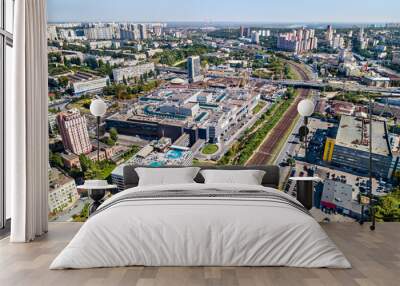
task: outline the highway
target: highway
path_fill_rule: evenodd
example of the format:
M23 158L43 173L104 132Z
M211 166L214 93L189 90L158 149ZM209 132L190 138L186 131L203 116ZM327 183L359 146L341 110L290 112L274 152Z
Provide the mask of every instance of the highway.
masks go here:
M298 88L308 88L319 89L330 88L338 90L358 92L379 93L385 95L396 95L400 96L400 91L399 87L378 87L368 86L357 84L352 84L340 82L325 82L318 80L312 80L308 78L300 80L287 80L289 79L281 80L262 79L255 77L251 77L252 80L258 82L266 84L273 84L285 86L290 86ZM239 77L227 76L219 75L210 75L210 77L218 77L241 78Z
M255 80L261 82L273 84L279 84L279 85L308 88L316 88L321 89L329 87L334 89L358 92L356 91L365 92L386 94L391 93L400 95L400 91L398 87L387 87L389 88L381 87L377 87L367 86L355 84L351 84L332 82L325 82L313 80L272 80L253 78Z

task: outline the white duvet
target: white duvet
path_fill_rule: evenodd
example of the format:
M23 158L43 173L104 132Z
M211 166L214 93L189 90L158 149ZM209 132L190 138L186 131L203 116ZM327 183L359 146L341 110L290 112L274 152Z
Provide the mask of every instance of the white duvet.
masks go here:
M259 190L294 201L291 197L277 190L260 186L219 184L184 184L133 188L120 193L107 200L99 209L103 209L87 221L68 245L51 264L50 269L109 267L141 265L148 266L277 266L351 268L350 264L319 225L311 216L288 204L254 198L216 198L212 197L158 198L116 202L123 197L136 192L177 190L204 191L211 189L220 191Z

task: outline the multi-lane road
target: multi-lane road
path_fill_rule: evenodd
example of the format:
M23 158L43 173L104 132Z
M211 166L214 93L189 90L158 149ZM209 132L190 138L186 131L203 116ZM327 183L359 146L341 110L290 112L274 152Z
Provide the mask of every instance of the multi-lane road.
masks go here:
M400 91L398 87L381 87L367 86L353 83L339 82L326 82L315 80L276 80L262 79L254 78L255 80L265 82L263 83L277 84L285 86L291 86L301 88L301 87L306 88L312 88L321 89L329 87L334 89L341 90L356 92L364 92L386 94L391 93L400 95Z

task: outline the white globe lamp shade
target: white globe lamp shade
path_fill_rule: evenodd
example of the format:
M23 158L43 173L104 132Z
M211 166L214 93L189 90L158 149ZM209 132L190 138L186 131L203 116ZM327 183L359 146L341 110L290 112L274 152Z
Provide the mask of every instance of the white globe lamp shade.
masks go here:
M106 103L102 100L100 99L96 99L91 102L90 109L91 114L97 117L101 117L102 116L106 113L107 107Z
M297 108L300 115L304 117L308 117L312 115L314 111L315 106L314 105L313 101L309 99L304 99L299 103Z

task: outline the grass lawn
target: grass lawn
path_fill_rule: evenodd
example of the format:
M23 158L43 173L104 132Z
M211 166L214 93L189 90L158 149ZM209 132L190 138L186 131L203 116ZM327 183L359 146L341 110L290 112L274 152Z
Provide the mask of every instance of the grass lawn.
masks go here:
M262 108L266 105L266 103L262 101L260 101L254 108L252 111L254 115L255 114L259 113Z
M219 148L218 147L216 144L208 144L202 149L202 153L206 155L211 155L217 152Z

